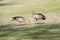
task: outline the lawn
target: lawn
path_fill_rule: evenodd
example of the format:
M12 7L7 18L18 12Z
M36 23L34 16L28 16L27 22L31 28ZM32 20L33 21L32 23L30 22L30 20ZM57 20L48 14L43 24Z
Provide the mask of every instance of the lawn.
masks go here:
M51 17L50 14L54 14L53 17L56 17L57 18L57 16L54 15L59 14L60 15L59 13L60 13L60 0L5 0L5 1L4 0L0 0L0 40L60 40L60 21L58 22L58 21L50 22L51 19L49 19L48 17ZM30 26L30 25L24 25L21 27L20 26L15 26L15 25L13 25L13 23L11 21L12 20L12 16L20 15L28 18L28 17L31 18L32 11L31 10L35 10L36 12L41 12L42 14L49 14L45 16L47 17L46 22L42 24L36 24L35 26ZM58 20L59 19L60 20L59 18L55 20ZM47 19L49 19L47 22ZM48 16L49 15L49 16ZM60 16L59 16L60 17Z
M18 27L17 25L18 28L13 28L16 26L11 25L6 25L0 26L0 40L60 40L60 23L49 23L51 24L47 23L49 24L41 24L37 26L27 27L28 26L24 27L26 26L22 27Z

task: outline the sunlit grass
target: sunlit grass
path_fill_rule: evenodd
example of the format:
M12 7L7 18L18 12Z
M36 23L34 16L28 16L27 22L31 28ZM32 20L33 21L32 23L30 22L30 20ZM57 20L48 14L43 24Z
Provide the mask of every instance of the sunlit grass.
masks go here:
M1 13L0 14L6 15L4 16L9 15L7 16L17 15L25 15L31 13L31 10L35 10L36 12L47 13L59 13L60 11L60 4L59 6L60 2L59 3L60 0L53 0L40 4L39 3L39 2L32 5L27 4L29 5L27 5L21 4L25 6L21 7L17 5L15 6L13 5L7 6L4 8L5 7L0 8L1 9L0 12L3 12ZM20 1L18 0L15 2ZM22 1L23 0L21 0L21 1ZM27 0L27 2L28 2L28 1ZM13 1L13 3L14 3L14 2ZM18 6L18 7L17 8L17 6Z
M25 17L30 16L31 13L33 12L31 10L35 10L36 12L40 12L44 14L44 13L60 13L60 0L50 0L45 2L45 0L43 0L44 2L37 2L34 4L34 2L32 4L29 4L31 2L31 0L29 1L28 0L11 0L12 2L6 2L4 3L4 2L3 3L0 3L0 40L60 40L60 23L46 23L46 24L41 24L37 26L32 26L31 27L30 26L28 27L28 26L25 26L25 25L22 27L21 28L14 28L14 27L18 27L18 26L11 25L9 24L12 18L12 16L15 16L15 15L22 15L22 16L25 16ZM6 22L8 22L8 24L7 25L5 25ZM5 3L7 3L5 4ZM8 4L6 5L6 4ZM11 4L9 5L9 4ZM2 0L3 1L3 0ZM35 0L36 1L36 0ZM1 2L1 1L0 1Z

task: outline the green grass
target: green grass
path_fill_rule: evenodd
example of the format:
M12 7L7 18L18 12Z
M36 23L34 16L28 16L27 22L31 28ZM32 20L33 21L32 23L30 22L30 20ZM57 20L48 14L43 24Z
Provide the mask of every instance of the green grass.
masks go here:
M0 40L24 40L22 39L27 40L60 40L60 23L55 23L51 24L42 24L38 26L33 26L35 27L31 26L33 27L26 27L16 28L12 28L15 26L10 25L6 25L0 26Z
M0 40L60 40L60 23L47 23L47 24L41 24L37 26L28 27L28 25L25 26L20 28L13 28L13 27L17 27L9 24L5 25L5 23L9 23L11 21L12 18L11 17L16 15L21 15L26 17L26 16L29 16L29 14L33 13L31 12L31 10L35 10L36 12L40 12L44 14L44 13L60 13L60 0L46 0L44 1L44 0L37 0L37 1L36 0L33 0L33 1L32 0L11 0L11 2L2 2L2 1L4 1L4 0L0 0L0 2L2 2L2 3L0 3ZM23 5L23 6L19 6L19 5ZM36 1L36 2L33 2L33 1ZM40 2L40 1L42 1ZM8 0L7 0L8 1ZM18 27L18 26L17 26Z
M8 2L3 2L3 3L0 3L0 4L5 4L5 3L8 4L8 5L3 5L3 6L0 6L0 16L3 17L3 19L2 20L0 20L1 22L5 20L7 20L7 19L10 20L12 16L15 16L15 15L22 15L22 16L27 16L30 15L32 12L31 10L35 10L36 12L41 12L41 13L45 14L45 13L60 13L60 0L46 0L45 2L44 0L40 0L40 1L38 0L37 1L35 0L35 1L34 0L32 1L32 0L29 0L29 1L28 0L11 0L11 2L8 3ZM19 6L19 5L23 5L23 6ZM12 4L12 5L9 5L9 4ZM32 2L31 4L30 2ZM1 0L4 1L4 0ZM3 19L5 19L3 20ZM8 0L7 1L8 1ZM1 1L0 1L1 2ZM34 1L34 2L33 2ZM36 2L35 1L36 1ZM40 1L41 1L41 2Z
M12 1L13 2L12 4L15 3L15 5L17 5L17 3L19 3L20 2L20 5L21 5L21 3L25 2L26 5L22 7L19 6L19 7L17 7L13 5L13 6L11 5L10 6L6 6L8 8L2 9L2 8L4 8L4 6L2 6L2 8L0 8L0 12L2 12L1 14L4 14L5 17L7 14L8 16L13 16L13 15L25 15L31 13L31 10L35 10L36 12L42 12L42 13L60 13L60 5L59 4L60 4L60 2L59 2L60 0L49 0L49 1L45 1L45 2L43 1L40 3L40 2L38 2L32 5L32 3L29 4L27 5L26 3L28 2L29 3L29 1L25 0L23 1L23 0L18 0L17 1L15 0L14 2ZM23 6L24 4L22 4ZM16 3L16 2L18 2ZM5 3L4 3L5 4ZM30 5L31 4L31 5Z

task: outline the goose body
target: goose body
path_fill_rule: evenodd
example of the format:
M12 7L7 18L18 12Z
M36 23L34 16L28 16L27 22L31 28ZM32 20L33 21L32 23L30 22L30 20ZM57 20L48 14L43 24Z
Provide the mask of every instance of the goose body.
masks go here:
M45 20L47 18L41 13L36 13L34 11L32 15L33 17L36 21L39 20Z
M21 22L21 23L25 21L25 18L21 16L16 16L11 18L13 18L13 22L15 19L15 21L20 22Z
M17 23L17 25L21 25L22 23L26 23L30 25L30 20L29 20L22 16L14 16L16 17L11 17L13 18L12 21L14 21L14 19Z

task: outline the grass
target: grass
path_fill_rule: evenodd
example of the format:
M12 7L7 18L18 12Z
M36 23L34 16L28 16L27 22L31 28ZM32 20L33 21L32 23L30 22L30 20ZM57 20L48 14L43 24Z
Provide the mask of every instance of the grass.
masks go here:
M28 15L32 13L31 10L35 10L36 12L40 12L44 14L50 13L55 14L53 13L57 14L55 13L60 13L60 0L13 0L9 1L7 0L7 2L4 2L4 0L0 0L0 40L60 40L60 23L51 23L41 24L37 26L34 26L28 27L28 25L25 26L25 24L23 27L19 28L13 28L16 27L16 26L8 24L9 23L12 16L19 15L25 16L26 17L31 15ZM7 24L7 25L4 24L8 23ZM3 1L3 2L2 3L2 1ZM17 25L17 27L18 27L18 26Z
M20 6L19 7L15 7L19 5L15 4L16 6L15 6L14 5L12 6L11 4L10 6L6 6L7 8L6 9L1 9L0 12L2 12L3 15L5 13L5 16L6 14L8 15L11 16L11 15L16 15L16 14L19 15L20 14L20 15L25 15L28 14L29 12L31 12L30 10L36 10L36 12L42 12L42 13L58 13L60 11L60 5L59 6L60 2L59 2L60 0L51 0L51 1L47 1L45 2L43 1L43 3L41 3L39 2L32 5L31 3L30 4L27 4L25 3L25 5L23 4L22 5L24 5L23 7L20 7ZM23 3L23 2L29 2L29 1L24 1L22 2L22 0L21 1L20 4L21 2ZM18 1L20 0L17 1L15 1L19 3ZM15 2L12 2L15 3ZM5 3L4 3L5 4ZM20 5L21 5L21 4ZM30 4L31 4L31 5ZM22 13L22 14L21 14Z
M0 40L60 40L60 23L54 23L52 24L42 24L38 26L31 27L27 27L15 28L12 27L16 27L11 25L6 25L0 26Z
M8 19L9 20L10 20L12 16L18 15L27 16L31 14L32 13L31 10L35 10L36 12L40 12L44 14L50 13L54 13L52 14L56 13L60 13L60 0L45 0L47 1L42 0L38 1L40 0L35 1L37 0L33 1L35 0L31 1L33 0L26 1L28 0L14 0L16 1L12 0L14 1L11 0L9 3L7 2L3 3L5 2L1 3L0 4L7 4L9 4L8 5L7 5L0 6L0 16L4 18L1 20L0 19L1 22ZM12 4L13 5L9 5L10 4ZM2 0L2 1L3 1L4 0ZM0 0L0 2L1 2L1 1ZM13 3L11 3L11 2L12 2ZM33 3L30 3L31 2ZM7 15L7 16L6 17L6 15ZM4 19L4 20L3 21L3 19Z

